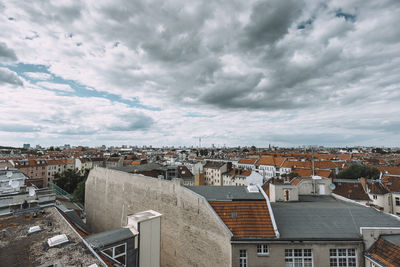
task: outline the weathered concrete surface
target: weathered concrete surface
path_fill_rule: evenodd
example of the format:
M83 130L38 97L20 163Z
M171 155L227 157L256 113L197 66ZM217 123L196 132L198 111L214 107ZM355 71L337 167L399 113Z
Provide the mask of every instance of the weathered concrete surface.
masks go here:
M163 214L161 226L161 266L231 266L231 254L230 235L228 231L220 221L204 198L181 186L178 182L155 179L103 168L97 167L90 171L86 184L85 207L87 215L87 222L95 232L113 229L118 227L125 226L127 215L150 209L157 211Z

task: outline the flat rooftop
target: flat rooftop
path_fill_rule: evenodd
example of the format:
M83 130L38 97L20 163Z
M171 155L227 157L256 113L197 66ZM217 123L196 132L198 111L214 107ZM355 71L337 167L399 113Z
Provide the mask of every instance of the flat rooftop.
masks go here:
M33 212L0 218L0 230L5 230L6 238L0 238L0 260L1 266L37 266L47 264L61 263L65 266L88 266L95 263L99 266L103 266L100 262L84 244L80 238L70 227L54 206L43 209L44 213L38 212L35 218ZM61 234L65 234L70 242L53 247L46 246L48 239ZM41 231L27 235L27 231L34 226L40 226Z
M361 240L360 227L400 227L400 218L385 213L377 210L371 207L367 207L354 203L338 200L330 196L303 196L301 195L298 202L279 202L271 203L271 205L280 235L280 239L297 240Z

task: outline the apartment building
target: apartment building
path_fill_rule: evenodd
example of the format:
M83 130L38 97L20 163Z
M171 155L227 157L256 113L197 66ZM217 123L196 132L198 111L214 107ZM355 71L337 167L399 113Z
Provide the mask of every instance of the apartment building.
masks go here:
M222 178L223 173L227 172L228 171L232 168L232 164L229 162L207 161L203 168L205 179L205 184L207 185L222 186L223 184L223 176Z
M75 169L75 163L74 159L49 159L51 160L47 160L47 178L45 181L44 186L46 187L53 183L54 183L54 178L56 173L61 173L67 170L71 170Z
M256 166L257 159L240 159L237 163L237 167L240 168L248 170L253 170L257 167Z
M373 180L363 178L357 179L333 179L336 189L332 192L343 197L365 204L371 205L386 212L400 216L400 175L384 175L381 179Z
M102 168L95 168L90 174L86 184L86 210L88 223L96 231L108 230L125 224L124 217L128 214L157 207L157 211L163 214L161 225L161 266L302 266L365 266L366 260L364 255L383 234L400 234L400 222L397 217L367 206L331 194L331 180L317 177L286 182L281 179L271 179L264 188L257 186L198 186L182 187L179 181L170 181L141 176ZM284 198L287 193L290 197Z
M36 159L30 159L12 160L12 165L13 163L14 167L18 169L28 177L32 179L41 179L44 181L48 180L47 179L47 160L45 159L38 158Z

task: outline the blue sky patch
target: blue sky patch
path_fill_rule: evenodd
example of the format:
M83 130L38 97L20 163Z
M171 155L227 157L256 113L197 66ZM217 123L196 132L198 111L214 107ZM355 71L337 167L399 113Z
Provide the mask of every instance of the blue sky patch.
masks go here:
M33 72L50 74L51 75L50 79L44 80L48 82L60 84L66 84L70 86L75 92L61 91L54 91L60 95L72 96L85 97L92 97L105 98L111 101L123 103L131 107L150 110L156 111L160 111L161 109L157 107L152 107L141 104L138 98L131 100L124 99L117 95L105 92L98 91L93 88L88 87L77 82L73 80L65 79L59 76L53 74L49 71L49 67L45 65L33 64L25 64L21 63L11 66L4 66L17 73L33 84L44 81L42 80L32 78L27 75L26 72Z

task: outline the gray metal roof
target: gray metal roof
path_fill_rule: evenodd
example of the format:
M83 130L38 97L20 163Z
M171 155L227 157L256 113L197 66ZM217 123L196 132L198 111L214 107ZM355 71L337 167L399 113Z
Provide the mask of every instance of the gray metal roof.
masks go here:
M330 196L300 196L300 201L296 202L281 202L271 203L278 229L281 235L281 239L296 240L322 240L361 239L360 231L360 227L400 227L400 220L393 216L382 212L370 207L366 207L353 203L337 200Z
M381 237L387 241L390 242L395 245L399 247L400 247L400 234L392 234L390 235L382 235Z
M239 199L246 200L264 200L263 196L260 192L256 193L250 193L247 191L247 187L243 186L187 186L187 188L196 193L205 197L208 201L223 200L241 200Z
M102 248L115 243L134 237L133 233L127 228L121 228L117 229L103 232L97 234L91 235L85 238L88 243L94 248L97 248L102 249Z

